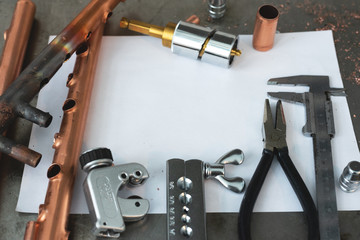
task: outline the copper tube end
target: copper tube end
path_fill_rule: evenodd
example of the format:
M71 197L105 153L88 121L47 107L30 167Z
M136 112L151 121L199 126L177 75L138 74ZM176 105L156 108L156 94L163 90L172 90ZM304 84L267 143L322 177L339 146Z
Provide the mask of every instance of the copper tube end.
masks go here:
M1 134L0 135L0 152L2 152L8 155L13 158L18 160L32 167L36 167L39 163L41 159L42 155L30 149L23 145L17 143L7 138Z
M276 29L279 17L279 12L274 6L270 5L264 5L259 8L257 13L256 18L253 36L253 46L255 50L262 51L266 51L270 50L273 46Z
M24 146L17 144L19 145L16 145L11 148L11 152L8 155L30 166L35 168L39 163L41 159L42 155Z
M18 2L16 3L23 4L27 4L31 5L32 8L34 8L34 11L36 7L34 3L30 0L18 0Z

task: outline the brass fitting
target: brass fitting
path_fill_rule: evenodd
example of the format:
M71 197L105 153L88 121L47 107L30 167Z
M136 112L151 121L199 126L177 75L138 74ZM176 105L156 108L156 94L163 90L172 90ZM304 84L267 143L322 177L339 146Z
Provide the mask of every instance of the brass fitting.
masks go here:
M169 22L165 27L154 25L135 20L130 20L126 18L122 18L120 22L120 28L124 28L137 32L154 37L162 39L162 45L166 47L171 48L171 44L176 25L176 23Z

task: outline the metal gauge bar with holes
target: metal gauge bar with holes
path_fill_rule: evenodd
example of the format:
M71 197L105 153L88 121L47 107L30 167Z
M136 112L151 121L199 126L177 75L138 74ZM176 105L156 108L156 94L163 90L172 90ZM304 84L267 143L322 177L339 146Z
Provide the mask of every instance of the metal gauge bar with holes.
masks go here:
M206 240L206 218L204 192L204 179L213 179L229 190L235 193L240 193L244 191L245 187L245 181L240 177L229 177L225 175L225 165L241 165L244 159L244 153L239 149L234 149L221 157L213 164L194 159L186 161L179 159L171 159L167 161L167 240L183 240L187 239L202 240Z
M203 162L199 160L192 160L186 161L179 159L172 159L167 162L167 220L167 240L182 240L190 238L200 240L206 240L206 216L204 204L203 173Z

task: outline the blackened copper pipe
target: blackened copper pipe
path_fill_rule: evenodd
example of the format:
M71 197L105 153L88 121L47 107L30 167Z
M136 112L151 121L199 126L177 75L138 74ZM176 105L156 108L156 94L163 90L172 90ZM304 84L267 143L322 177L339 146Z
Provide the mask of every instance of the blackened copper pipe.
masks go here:
M4 35L5 42L0 63L0 94L2 94L6 89L15 79L19 75L22 65L27 45L31 30L32 25L34 18L36 8L34 3L30 0L18 0L15 8L10 26L5 32Z
M83 43L88 39L98 26L106 22L113 9L119 2L125 0L92 0L66 28L44 49L40 53L20 74L15 80L0 97L0 133L4 132L16 117L22 117L42 127L46 127L51 123L52 117L51 115L31 106L29 103L38 92L49 82L52 77L62 65L79 47ZM8 154L17 153L12 155L16 159L25 163L33 167L37 165L41 158L41 154L35 152L4 137L0 139L0 151Z
M34 18L36 6L31 0L18 0L15 8L10 26L5 32L4 35L5 42L0 62L0 94L2 94L15 79L18 76L21 69L32 25ZM25 146L19 145L13 149L12 146L17 145L12 140L0 135L0 148L3 148L5 153L14 158L19 159L24 162L28 161L27 156L31 155L31 159L35 159L34 164L36 164L37 160L41 157L37 152L29 150Z
M279 12L274 6L270 5L262 5L258 10L256 17L254 30L253 37L253 46L256 50L261 51L268 51L273 47L275 34L279 16Z
M38 219L28 223L24 238L26 240L61 240L68 239L69 233L66 229L66 224L70 209L74 183L77 170L87 116L94 79L95 72L104 26L102 23L92 35L87 48L84 44L77 52L77 57L73 73L69 75L67 84L69 91L67 98L63 106L64 113L59 133L55 134L53 147L55 151L53 162L49 168L47 174L49 181L45 202L40 207Z

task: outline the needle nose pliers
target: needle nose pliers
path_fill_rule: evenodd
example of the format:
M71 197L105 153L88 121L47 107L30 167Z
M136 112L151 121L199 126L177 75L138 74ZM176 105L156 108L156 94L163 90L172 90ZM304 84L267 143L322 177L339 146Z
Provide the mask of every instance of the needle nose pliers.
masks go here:
M275 155L278 160L301 204L308 223L308 239L311 240L319 239L319 227L316 207L312 198L305 184L289 156L289 154L286 139L286 124L281 101L278 101L276 107L276 112L275 125L274 125L270 106L268 98L265 102L263 126L264 146L262 157L258 165L246 191L240 208L238 223L239 240L250 240L251 238L250 230L251 222L251 215L257 198Z

